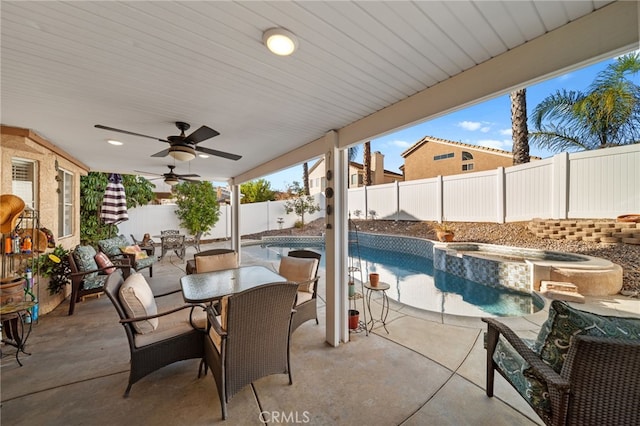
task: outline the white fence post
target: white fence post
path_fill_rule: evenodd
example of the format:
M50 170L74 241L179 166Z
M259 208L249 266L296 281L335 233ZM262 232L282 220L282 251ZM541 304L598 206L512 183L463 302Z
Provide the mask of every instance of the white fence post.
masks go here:
M569 167L569 155L566 151L558 154L553 157L552 168L552 211L553 219L566 219L568 211Z
M506 198L505 175L505 171L504 167L498 167L496 170L496 180L497 188L496 193L497 197L496 216L497 223L505 223L505 202Z
M444 214L444 206L443 199L444 195L443 184L443 176L438 174L437 179L437 195L436 199L437 211L438 222L442 222L445 219Z
M396 209L395 219L396 223L399 219L400 211L400 198L399 187L399 183L396 179L395 184L395 211Z

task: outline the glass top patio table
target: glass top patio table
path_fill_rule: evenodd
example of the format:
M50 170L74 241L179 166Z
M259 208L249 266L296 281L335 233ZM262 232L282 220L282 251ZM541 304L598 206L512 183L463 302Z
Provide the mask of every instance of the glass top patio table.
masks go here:
M285 282L289 280L268 268L263 266L245 266L237 268L218 271L187 275L182 277L180 281L185 302L190 303L204 303L213 301L221 298L226 295L229 295L272 282Z

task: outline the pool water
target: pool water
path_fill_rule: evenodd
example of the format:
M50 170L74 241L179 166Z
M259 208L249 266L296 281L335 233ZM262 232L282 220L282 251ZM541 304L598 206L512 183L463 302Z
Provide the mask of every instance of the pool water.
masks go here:
M369 273L376 272L380 274L380 281L390 284L387 295L398 302L421 309L450 314L468 316L519 316L531 314L541 309L543 305L542 301L537 297L503 288L488 287L434 268L432 260L425 257L392 251L359 247L362 273L362 279L366 281ZM294 244L287 245L251 246L243 247L242 253L264 261L272 262L276 268L282 256L286 256L290 249L298 249L303 247L289 247ZM324 248L306 246L312 250L323 253L320 267L324 268L325 253ZM357 257L350 259L357 265ZM356 271L356 280L361 278Z

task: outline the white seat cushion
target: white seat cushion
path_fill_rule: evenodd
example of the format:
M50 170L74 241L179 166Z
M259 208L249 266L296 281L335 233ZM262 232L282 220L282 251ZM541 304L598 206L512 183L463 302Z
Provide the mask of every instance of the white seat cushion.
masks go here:
M157 314L157 308L153 294L143 275L139 273L134 273L129 276L122 285L119 292L120 301L126 313L128 318L151 316ZM152 333L158 326L158 319L155 318L146 320L134 322L133 326L136 331L141 334Z
M237 252L229 252L231 253L217 254L219 255L197 256L195 257L196 269L196 273L211 272L221 270L236 268L238 267L238 259Z
M314 279L318 264L318 260L311 258L299 258L287 256L281 258L279 269L279 275L284 276L287 280L298 283L305 282ZM314 283L306 283L299 286L298 290L310 293L313 293L314 287Z

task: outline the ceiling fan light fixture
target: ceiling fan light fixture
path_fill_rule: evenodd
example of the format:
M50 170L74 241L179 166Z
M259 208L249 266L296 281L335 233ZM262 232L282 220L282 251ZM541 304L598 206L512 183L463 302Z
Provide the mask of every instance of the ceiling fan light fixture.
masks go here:
M270 28L263 33L263 44L273 53L280 56L287 56L292 54L297 49L298 43L297 37L294 34L287 30L282 28Z
M179 179L175 177L166 177L164 181L165 183L171 186L173 186L179 183Z
M169 155L175 159L179 161L192 161L195 157L195 149L185 146L172 146L169 151Z

